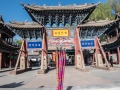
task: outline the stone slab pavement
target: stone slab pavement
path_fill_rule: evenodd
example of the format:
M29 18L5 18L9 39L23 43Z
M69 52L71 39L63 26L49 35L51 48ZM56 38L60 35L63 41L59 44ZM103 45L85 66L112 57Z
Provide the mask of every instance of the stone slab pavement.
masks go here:
M88 66L86 68L90 69L89 70L89 72L82 72L78 70L76 70L74 66L66 66L65 71L64 84L64 90L120 90L120 68L116 68L116 70L114 71L109 71L98 69L93 68ZM21 74L15 75L9 75L9 71L7 72L0 73L0 90L6 90L4 89L13 90L47 90L56 90L56 69L52 68L47 74L37 74L37 72L39 69L39 67L34 67L32 70Z
M13 68L2 68L1 70L0 68L0 73L10 71L15 69Z

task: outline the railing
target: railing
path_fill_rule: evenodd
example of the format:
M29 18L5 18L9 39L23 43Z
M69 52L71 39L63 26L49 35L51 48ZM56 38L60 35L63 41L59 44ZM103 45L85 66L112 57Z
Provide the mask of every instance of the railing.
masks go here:
M107 43L111 43L115 42L118 38L118 36L114 36L116 37L109 38L107 41Z
M13 41L13 43L10 43L2 39L1 40L4 44L13 46L18 47L18 45L15 45Z
M101 42L102 45L109 44L115 42L120 36L120 32L118 35L108 39L107 38L105 42Z

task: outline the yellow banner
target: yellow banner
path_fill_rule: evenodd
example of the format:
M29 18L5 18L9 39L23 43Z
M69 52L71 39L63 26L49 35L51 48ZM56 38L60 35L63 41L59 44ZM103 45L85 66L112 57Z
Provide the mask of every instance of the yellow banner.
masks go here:
M54 37L64 37L69 36L69 30L63 29L61 30L53 30L52 33Z

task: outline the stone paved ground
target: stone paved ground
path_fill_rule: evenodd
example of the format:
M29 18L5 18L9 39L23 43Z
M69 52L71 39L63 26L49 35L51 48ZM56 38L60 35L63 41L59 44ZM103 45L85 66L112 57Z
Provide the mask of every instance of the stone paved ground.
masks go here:
M77 70L72 66L67 66L65 70L64 88L64 90L109 90L120 90L120 68L118 68L114 71L109 71L97 69L93 68L88 66L89 72L82 72L78 70ZM56 82L56 70L54 69L50 70L47 74L43 75L44 74L37 74L37 70L39 70L39 67L34 67L32 71L27 72L17 75L9 75L9 72L4 72L0 73L0 90L4 89L13 90L46 90L55 90Z

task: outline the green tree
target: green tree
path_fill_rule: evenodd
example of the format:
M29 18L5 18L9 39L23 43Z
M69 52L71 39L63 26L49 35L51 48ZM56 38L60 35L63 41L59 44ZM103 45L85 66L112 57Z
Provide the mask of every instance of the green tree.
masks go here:
M107 2L111 7L115 14L119 12L120 12L120 0L107 0Z
M22 40L19 40L15 39L14 43L18 45L20 47L22 43Z
M108 4L104 3L106 4L102 4L98 5L98 6L95 10L91 15L89 19L89 21L93 21L104 20L107 18L110 20L113 20L114 19L114 15L112 15L112 9L110 5L111 4L106 3Z

